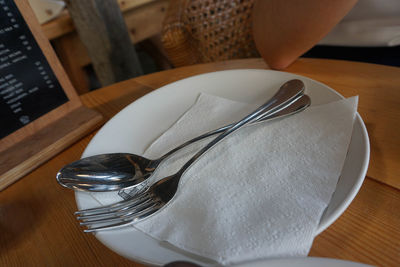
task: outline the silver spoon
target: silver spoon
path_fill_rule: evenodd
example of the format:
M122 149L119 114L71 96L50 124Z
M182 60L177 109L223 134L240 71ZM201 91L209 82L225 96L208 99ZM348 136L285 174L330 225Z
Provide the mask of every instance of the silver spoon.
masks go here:
M102 154L84 158L69 164L64 167L57 173L56 178L59 184L67 188L88 191L102 192L107 191L115 191L125 188L144 185L146 181L160 164L164 160L179 150L186 146L215 134L221 133L230 128L234 124L231 124L204 134L186 142L163 155L160 158L152 160L138 155L127 153L120 153ZM291 101L302 94L304 90L304 85L302 81L295 79L287 82L283 84L275 95L268 101L270 107L265 116L256 121L270 119L294 113L309 103L306 103L309 98L299 101ZM285 105L292 104L285 109Z

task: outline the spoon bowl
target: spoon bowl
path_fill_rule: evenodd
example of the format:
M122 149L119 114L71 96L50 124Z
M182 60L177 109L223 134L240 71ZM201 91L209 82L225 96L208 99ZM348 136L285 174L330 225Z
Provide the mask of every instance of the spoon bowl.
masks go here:
M68 188L89 191L94 191L98 192L105 191L114 191L144 182L153 172L154 168L149 167L156 164L156 160L151 160L135 154L125 153L111 153L109 154L103 154L87 157L71 163L62 168L57 174L57 181L62 185Z

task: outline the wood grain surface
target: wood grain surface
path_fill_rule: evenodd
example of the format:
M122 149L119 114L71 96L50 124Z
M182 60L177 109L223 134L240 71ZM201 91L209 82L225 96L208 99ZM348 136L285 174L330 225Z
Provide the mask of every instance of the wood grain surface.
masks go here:
M400 110L399 88L400 82L400 69L376 65L341 61L309 59L299 59L287 71L309 77L324 83L346 96L360 94L359 112L366 123L370 136L372 152L368 176L355 199L342 216L332 225L315 239L310 254L315 257L325 257L348 260L379 266L400 266L400 197L398 177L400 173L399 166L399 141L395 138L400 133L398 114ZM92 133L70 147L16 183L0 193L0 266L143 266L138 263L130 261L118 255L103 245L90 234L84 234L73 216L76 206L73 192L58 185L55 180L55 173L67 163L78 159L86 146L95 133ZM115 84L82 96L82 100L84 104L100 112L106 119L110 118L131 102L162 85L197 74L219 70L245 68L268 68L261 59L249 59L192 66L153 74Z

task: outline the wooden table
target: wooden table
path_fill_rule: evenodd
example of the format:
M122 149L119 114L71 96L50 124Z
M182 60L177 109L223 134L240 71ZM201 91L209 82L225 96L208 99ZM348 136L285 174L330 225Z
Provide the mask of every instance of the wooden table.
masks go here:
M345 96L360 95L359 111L367 126L371 144L371 159L368 175L360 191L350 206L336 222L316 238L311 249L310 256L335 258L348 260L381 266L400 266L400 122L400 68L341 61L306 59L300 59L285 71L306 76L327 84ZM55 174L63 165L80 158L82 152L95 133L91 133L28 175L0 193L0 266L142 266L118 255L104 246L92 234L84 234L73 216L76 206L73 192L58 185L55 179ZM192 75L219 70L243 68L268 68L261 59L249 59L200 65L170 70L140 77L113 85L82 96L83 102L88 106L102 113L107 120L134 100L161 86Z

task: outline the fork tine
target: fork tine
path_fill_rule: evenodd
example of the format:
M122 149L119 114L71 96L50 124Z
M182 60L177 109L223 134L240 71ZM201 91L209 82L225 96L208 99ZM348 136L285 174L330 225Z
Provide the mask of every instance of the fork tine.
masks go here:
M80 225L85 226L87 226L99 224L104 224L119 221L129 220L131 218L141 214L144 211L150 208L155 207L159 205L159 203L149 203L147 206L140 210L118 215L119 214L116 214L107 218L106 218L87 220L80 222Z
M122 226L138 221L147 217L159 210L162 206L160 203L155 203L155 204L145 209L134 215L132 215L127 218L114 219L113 221L118 221L120 222L109 224L107 224L95 227L90 227L90 225L88 225L88 229L85 229L84 232L87 233L114 228L121 226Z
M84 212L77 216L77 219L82 219L99 216L100 217L108 215L106 214L111 214L119 212L123 212L127 210L129 210L136 206L139 207L144 204L151 200L152 195L148 194L147 195L138 200L132 201L123 201L122 200L123 204L122 206L121 204L119 209L116 207L112 209L108 209L104 210L105 209L99 209L97 212L93 210L89 212Z
M117 211L105 213L97 214L92 214L80 216L77 217L78 220L90 222L93 221L100 220L117 217L118 216L129 215L136 212L139 212L144 209L156 202L153 198L149 198L144 201L140 203L137 205L128 206L123 209Z
M122 209L127 206L133 205L142 202L148 198L149 194L145 192L131 199L125 200L123 200L119 202L104 206L76 211L74 214L77 215L102 214L100 213L111 212Z

